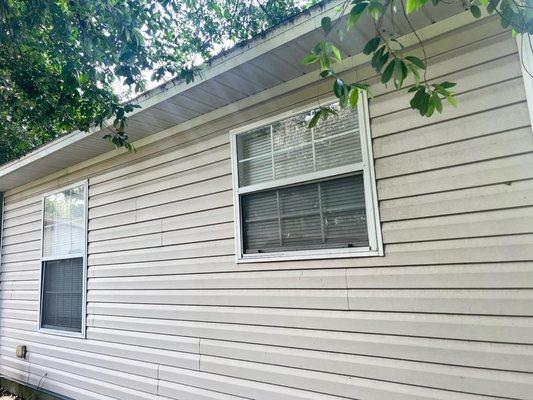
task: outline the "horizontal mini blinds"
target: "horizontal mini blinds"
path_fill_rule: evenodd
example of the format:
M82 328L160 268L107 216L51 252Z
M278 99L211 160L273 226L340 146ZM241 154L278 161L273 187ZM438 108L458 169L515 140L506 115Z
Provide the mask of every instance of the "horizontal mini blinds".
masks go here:
M84 217L85 213L84 192L84 186L79 186L44 197L44 221L43 256L47 257L82 253L85 241L85 228Z
M237 141L237 150L239 174L239 186L244 187L252 185L348 165L361 162L362 158L359 131L359 126L357 113L350 110L339 111L339 117L331 117L313 129L307 129L309 114L301 114L238 136Z
M77 332L81 332L82 314L83 267L83 258L75 258L51 261L45 261L43 267L43 277L42 300L43 302L41 327L49 329L57 329Z
M237 136L237 152L239 187L247 189L240 195L243 242L243 252L247 254L277 252L291 250L303 250L360 247L367 247L369 243L367 227L358 113L350 110L338 110L338 116L329 118L310 130L308 126L309 114L301 114ZM276 180L285 179L282 187L277 187ZM258 191L252 190L256 184L262 184Z
M327 248L362 247L368 246L368 239L362 174L358 175L249 194L242 196L244 245L245 253L256 253Z

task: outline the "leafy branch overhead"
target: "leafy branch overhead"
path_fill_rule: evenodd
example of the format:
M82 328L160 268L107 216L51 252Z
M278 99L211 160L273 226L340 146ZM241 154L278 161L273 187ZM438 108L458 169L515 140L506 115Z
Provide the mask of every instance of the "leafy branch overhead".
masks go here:
M426 77L427 61L426 51L422 42L410 21L410 14L420 10L430 0L374 0L346 0L337 10L336 18L325 17L320 21L325 38L318 42L302 61L303 65L320 63L320 77L332 80L333 92L341 108L348 107L356 107L360 92L370 90L369 85L363 82L347 82L336 73L334 67L342 58L340 51L329 37L334 30L341 39L357 24L362 16L368 14L373 24L374 35L364 46L363 53L371 57L371 65L382 84L392 84L397 91L406 87L406 79L412 78L408 91L413 94L409 104L411 108L418 111L422 116L431 117L436 111L442 113L444 102L456 107L457 103L452 89L456 84L452 82L429 83ZM487 14L497 14L503 27L511 30L512 35L523 34L524 44L532 49L531 35L533 35L533 3L529 0L462 0L461 4L468 9L474 18L481 18L483 8ZM386 16L393 18L397 14L405 20L418 40L423 55L422 59L407 52L396 33L385 27ZM319 107L309 124L312 128L321 118L327 118L333 111L326 107ZM449 6L450 2L442 0L432 0L434 5ZM340 27L336 27L346 14Z
M135 106L122 104L121 87L131 90L128 96L145 90L147 81L163 81L176 76L190 83L202 67L202 62L227 47L245 40L283 21L289 16L301 10L293 0L256 0L252 1L230 0L0 0L0 164L21 155L35 147L74 130L88 131L91 127L100 125L106 129L105 139L117 146L131 147L128 140L127 116ZM115 121L108 126L104 125L110 119Z

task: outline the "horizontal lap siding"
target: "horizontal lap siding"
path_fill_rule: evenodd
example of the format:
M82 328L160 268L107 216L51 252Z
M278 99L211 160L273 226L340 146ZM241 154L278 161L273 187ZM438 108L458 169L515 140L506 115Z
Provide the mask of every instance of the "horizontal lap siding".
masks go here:
M425 120L407 107L409 96L378 85L369 105L385 257L369 258L235 264L231 174L228 129L300 105L330 87L322 83L248 109L140 149L137 153L118 157L53 182L6 194L2 267L0 278L0 374L36 384L46 371L43 387L80 399L326 399L452 399L529 398L533 388L533 140L515 43L508 33L498 31L497 21L487 20L427 43L428 79L457 81L458 108L446 107L444 113ZM83 340L37 333L41 193L89 177L89 197L87 338ZM14 359L14 348L22 342L29 347L28 361ZM357 74L375 80L369 66L363 66Z

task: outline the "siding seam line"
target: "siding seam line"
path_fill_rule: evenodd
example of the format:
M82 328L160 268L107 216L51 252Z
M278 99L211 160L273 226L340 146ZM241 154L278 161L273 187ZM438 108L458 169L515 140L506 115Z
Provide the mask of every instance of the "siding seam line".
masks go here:
M348 278L347 276L348 268L344 268L344 272L346 296L346 302L347 310L350 310L349 291L348 288Z
M156 395L159 396L159 392L160 378L160 364L157 364L156 377Z

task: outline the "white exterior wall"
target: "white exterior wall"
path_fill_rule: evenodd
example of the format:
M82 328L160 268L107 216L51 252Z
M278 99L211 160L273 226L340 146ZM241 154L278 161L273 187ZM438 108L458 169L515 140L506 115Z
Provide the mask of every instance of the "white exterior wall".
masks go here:
M36 385L46 372L41 387L78 399L255 399L259 400L344 399L383 400L533 398L533 139L516 44L508 32L501 32L497 21L487 20L427 42L429 61L428 77L457 82L459 107L425 120L406 107L409 95L376 86L370 110L378 194L385 250L385 257L244 264L235 264L234 252L229 130L302 104L329 90L329 82L311 86L206 124L139 150L40 185L5 193L3 256L0 280L0 372L3 376ZM77 339L37 333L41 194L84 178L89 178L89 201L87 339ZM28 360L15 359L15 346L28 345ZM364 66L351 75L372 78L370 66Z

